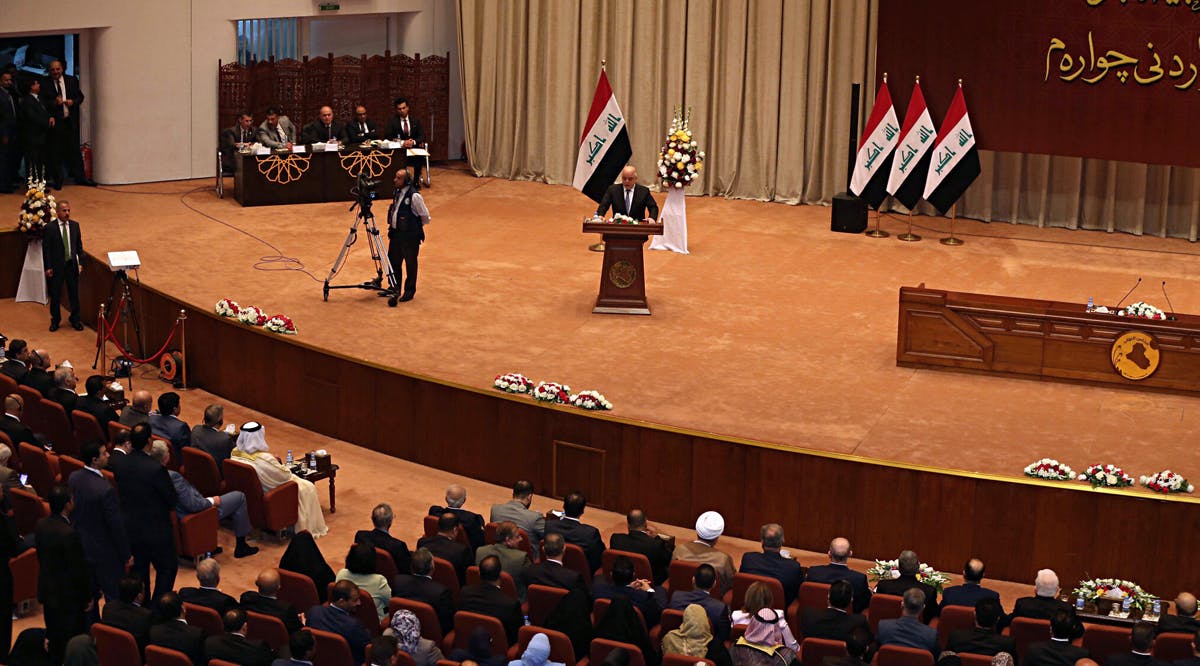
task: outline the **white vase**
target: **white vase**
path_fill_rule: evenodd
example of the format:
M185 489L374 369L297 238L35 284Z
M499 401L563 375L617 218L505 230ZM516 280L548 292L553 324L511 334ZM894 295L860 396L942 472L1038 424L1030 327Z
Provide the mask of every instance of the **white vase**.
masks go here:
M43 304L48 303L48 292L43 261L42 239L34 239L28 243L15 301L20 302L35 302Z
M650 246L650 250L667 250L688 255L687 242L686 199L682 188L671 188L668 193L661 217L664 228L663 235L653 237Z

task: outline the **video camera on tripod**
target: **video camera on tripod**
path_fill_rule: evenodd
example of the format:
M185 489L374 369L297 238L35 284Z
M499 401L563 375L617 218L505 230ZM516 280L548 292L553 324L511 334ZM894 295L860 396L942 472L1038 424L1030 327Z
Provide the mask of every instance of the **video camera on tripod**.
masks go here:
M363 216L370 216L373 200L377 198L377 194L376 190L381 181L371 179L369 174L365 168L358 174L355 185L351 188L350 193L354 196L355 200L349 210L352 211L358 208Z
M349 190L355 199L349 210L353 211L357 208L358 212L340 252L323 284L323 300L327 301L331 289L354 288L376 291L381 295L389 297L387 303L389 307L395 307L398 301L399 293L393 268L387 256L383 241L371 210L372 204L377 195L376 190L381 181L373 180L365 167L357 176L355 185ZM350 249L357 239L357 227L361 222L367 234L367 241L376 274L374 278L357 284L337 285L330 284L346 261Z

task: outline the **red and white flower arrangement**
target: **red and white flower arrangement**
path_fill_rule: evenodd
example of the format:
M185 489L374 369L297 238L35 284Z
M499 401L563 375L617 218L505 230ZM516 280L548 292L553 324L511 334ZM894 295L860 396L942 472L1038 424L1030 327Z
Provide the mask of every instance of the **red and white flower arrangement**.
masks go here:
M897 579L900 575L898 560L892 560L876 560L873 566L866 571L868 577L875 585L881 580ZM947 575L934 569L930 565L920 562L916 578L922 582L930 585L940 592L949 579Z
M534 383L528 378L521 373L511 372L495 376L493 384L494 388L510 393L523 394L528 394L534 389Z
M1047 480L1053 480L1060 481L1073 480L1077 477L1074 472L1069 466L1054 459L1048 458L1043 458L1027 466L1024 470L1025 476Z
M1083 473L1078 476L1078 480L1087 481L1094 487L1124 487L1133 485L1133 479L1124 472L1121 468L1111 464L1096 464L1088 467Z
M297 330L293 321L285 315L281 314L274 314L265 321L263 328L268 331L275 333L289 335L297 335Z
M663 187L681 189L698 177L705 158L705 153L698 150L698 146L690 129L690 106L685 115L681 107L676 107L672 122L658 160L658 175Z
M570 396L569 402L573 406L588 410L611 410L613 406L603 395L596 391L592 390L585 390Z
M239 315L241 308L238 303L229 298L225 298L218 301L214 307L215 313L223 317L237 318Z
M267 320L265 313L259 308L255 306L246 306L241 308L238 313L238 320L243 323L253 326L261 326L265 324Z
M535 399L541 402L548 402L554 404L568 404L570 401L570 387L564 384L543 381L538 383L533 390L532 394Z
M1096 578L1094 579L1079 581L1079 586L1071 593L1076 597L1081 597L1087 600L1095 600L1103 598L1107 598L1119 603L1128 597L1133 608L1144 609L1151 605L1156 597L1145 592L1138 584L1127 580L1111 578Z
M1194 486L1188 482L1186 478L1179 474L1168 469L1149 476L1140 477L1141 484L1153 491L1166 494L1177 493L1194 493Z
M46 191L46 183L44 179L35 180L31 176L27 182L26 196L21 206L17 227L20 232L24 234L27 241L42 239L46 226L57 221L56 202L54 196Z
M1139 301L1125 307L1124 309L1117 312L1117 316L1123 316L1156 320L1166 320L1167 318L1164 312L1160 309L1143 301Z

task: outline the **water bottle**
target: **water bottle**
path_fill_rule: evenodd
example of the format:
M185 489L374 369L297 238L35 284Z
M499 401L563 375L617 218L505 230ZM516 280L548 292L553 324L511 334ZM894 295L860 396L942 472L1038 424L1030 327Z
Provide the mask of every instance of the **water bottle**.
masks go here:
M1158 599L1154 599L1152 607L1152 613L1154 617L1159 617L1161 614L1161 601Z
M1128 596L1123 600L1121 608L1122 610L1122 615L1127 617L1131 611L1132 603L1132 598Z
M1075 607L1078 612L1082 612L1085 606L1085 602L1084 597L1081 595L1077 597Z
M1087 312L1091 312L1095 309L1094 298L1089 295L1087 303Z
M317 468L317 458L315 452L309 453L309 468L315 472Z
M286 465L290 467L294 463L293 451L288 448L286 456Z

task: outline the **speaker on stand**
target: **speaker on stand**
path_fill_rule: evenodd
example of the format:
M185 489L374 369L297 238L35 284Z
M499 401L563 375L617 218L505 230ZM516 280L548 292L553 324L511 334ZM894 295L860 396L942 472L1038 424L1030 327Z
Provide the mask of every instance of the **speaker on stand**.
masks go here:
M846 233L861 233L866 230L868 222L868 207L866 201L849 192L849 186L852 176L857 152L856 139L858 135L858 111L860 95L860 84L855 82L852 86L850 108L849 155L846 180L847 184L847 191L836 194L832 200L831 231Z

